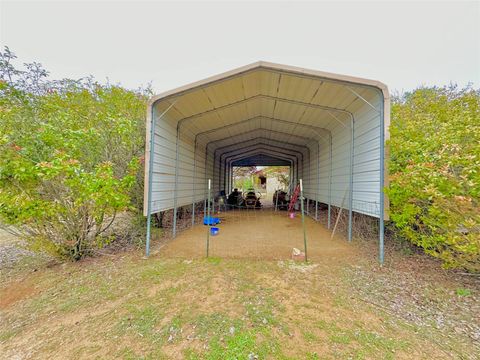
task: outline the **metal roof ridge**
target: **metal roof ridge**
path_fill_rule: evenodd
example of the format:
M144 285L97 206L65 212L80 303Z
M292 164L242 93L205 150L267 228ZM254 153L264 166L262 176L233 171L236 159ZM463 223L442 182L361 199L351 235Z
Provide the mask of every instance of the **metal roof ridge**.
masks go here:
M388 87L383 83L377 80L363 78L347 75L328 72L281 64L265 61L257 61L252 63L221 73L172 89L153 96L149 99L149 106L160 100L165 99L211 85L217 82L236 77L253 70L260 69L268 69L276 71L289 73L334 81L342 83L372 87L379 89L383 94L384 98L389 98Z

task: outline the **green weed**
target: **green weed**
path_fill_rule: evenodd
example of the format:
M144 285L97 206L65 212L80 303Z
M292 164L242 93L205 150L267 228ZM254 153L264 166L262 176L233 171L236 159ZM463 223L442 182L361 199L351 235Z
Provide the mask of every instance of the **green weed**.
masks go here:
M456 295L461 296L470 296L472 293L470 289L463 288L460 288L456 289Z

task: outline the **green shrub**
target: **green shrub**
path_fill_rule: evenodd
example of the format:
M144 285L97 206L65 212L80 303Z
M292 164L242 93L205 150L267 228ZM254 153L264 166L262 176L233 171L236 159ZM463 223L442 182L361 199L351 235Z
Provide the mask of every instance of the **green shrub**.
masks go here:
M138 211L141 207L143 187L141 162L144 150L145 117L146 95L115 86L94 83L90 80L51 82L47 80L48 73L38 65L26 65L27 70L22 72L13 68L8 61L15 57L7 48L5 53L0 53L0 110L0 223L26 237L32 244L61 256L78 259L111 242L115 238L109 230L117 215L127 210Z
M421 88L400 98L395 99L392 105L392 121L390 129L390 189L387 189L391 205L391 218L400 235L421 247L428 253L441 259L446 267L460 267L472 271L480 271L480 93L470 88L460 89L453 86L441 88Z

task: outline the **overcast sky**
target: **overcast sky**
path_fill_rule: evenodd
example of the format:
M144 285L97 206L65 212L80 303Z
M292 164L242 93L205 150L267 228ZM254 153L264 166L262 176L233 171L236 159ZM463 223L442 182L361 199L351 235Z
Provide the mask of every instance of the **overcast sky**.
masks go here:
M476 88L480 88L480 2L363 2L319 2L315 3L257 2L191 2L78 2L29 2L0 0L0 44L9 46L22 62L39 61L50 71L53 78L77 78L91 74L100 81L111 80L133 89L151 81L155 92L165 91L222 72L257 61L262 60L379 80L387 84L392 91L410 90L420 85L442 85L454 82L463 85L473 83Z

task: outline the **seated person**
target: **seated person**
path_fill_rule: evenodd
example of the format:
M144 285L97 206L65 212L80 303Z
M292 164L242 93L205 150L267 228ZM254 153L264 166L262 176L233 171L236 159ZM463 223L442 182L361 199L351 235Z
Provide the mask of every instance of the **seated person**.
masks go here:
M238 203L238 198L240 195L240 193L237 188L235 188L232 193L229 194L227 201L228 204L233 205L237 205Z

